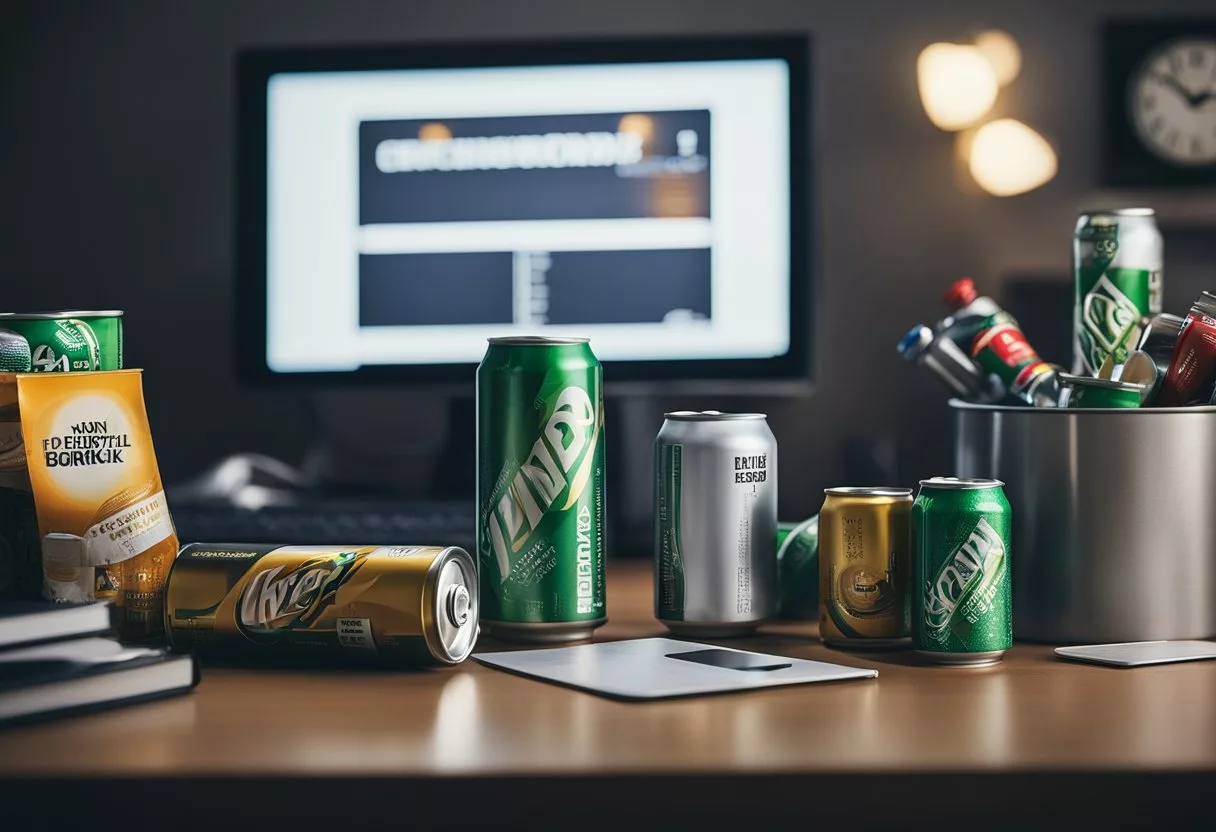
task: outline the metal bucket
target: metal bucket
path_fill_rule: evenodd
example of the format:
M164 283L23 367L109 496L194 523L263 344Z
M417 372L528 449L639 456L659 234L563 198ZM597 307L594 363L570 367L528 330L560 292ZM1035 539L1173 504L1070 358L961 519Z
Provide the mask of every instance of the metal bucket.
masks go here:
M951 400L956 419L955 474L965 477L995 477L1004 481L1013 513L1012 564L1015 637L1047 642L1091 643L1171 639L1201 639L1216 635L1216 407L1140 409L1040 409L983 405Z

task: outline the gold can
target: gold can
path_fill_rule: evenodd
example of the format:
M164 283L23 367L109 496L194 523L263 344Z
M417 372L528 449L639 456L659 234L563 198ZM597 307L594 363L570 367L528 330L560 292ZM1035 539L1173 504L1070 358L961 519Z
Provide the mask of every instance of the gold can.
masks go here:
M820 636L827 645L852 648L887 648L906 645L910 636L910 610L908 586L912 555L910 514L913 501L911 489L856 487L827 488L819 522L820 568Z
M457 547L409 546L286 546L194 543L184 547L174 562L165 590L165 624L172 647L212 655L271 660L284 657L314 657L397 664L458 664L470 655L478 634L478 585L476 567L468 553Z

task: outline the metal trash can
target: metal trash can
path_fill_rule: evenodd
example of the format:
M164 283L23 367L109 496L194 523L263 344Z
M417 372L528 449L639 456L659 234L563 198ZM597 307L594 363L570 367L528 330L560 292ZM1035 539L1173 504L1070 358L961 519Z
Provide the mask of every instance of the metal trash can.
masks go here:
M984 405L951 400L956 422L955 473L963 477L995 477L1004 481L1013 514L1012 567L1015 638L1058 643L1094 643L1172 639L1200 639L1216 636L1216 407L1125 409L1042 409Z

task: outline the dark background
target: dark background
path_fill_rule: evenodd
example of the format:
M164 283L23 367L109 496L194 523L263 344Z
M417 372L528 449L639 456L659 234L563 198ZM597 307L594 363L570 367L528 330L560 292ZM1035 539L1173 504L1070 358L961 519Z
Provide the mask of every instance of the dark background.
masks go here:
M232 377L233 215L232 52L245 45L614 35L809 32L814 33L815 217L817 320L818 371L814 396L787 399L655 398L634 403L609 441L627 443L634 463L625 500L644 507L649 501L649 444L664 409L759 407L768 412L780 444L780 510L787 519L816 511L824 487L867 476L857 461L875 439L904 484L951 468L951 427L944 397L927 377L901 363L893 346L913 322L938 315L938 295L957 275L971 274L987 292L1004 297L1018 275L1048 280L1047 290L1020 295L1042 305L1068 295L1049 290L1069 280L1069 238L1078 210L1100 204L1156 206L1166 237L1166 307L1181 312L1198 290L1216 284L1216 192L1104 191L1101 182L1102 90L1099 47L1102 22L1113 17L1216 12L1213 0L1029 0L1021 2L813 2L809 0L618 0L610 2L467 0L334 2L330 0L150 0L46 2L7 0L0 8L0 184L0 308L24 310L71 306L126 309L128 366L146 367L146 397L165 479L172 482L199 470L219 454L254 448L297 461L318 430L337 437L339 459L367 459L378 476L426 494L446 416L446 396L420 389L309 391L242 389ZM1059 151L1060 171L1051 183L1029 194L1001 200L978 192L958 170L952 137L933 128L920 106L915 83L915 57L925 45L984 26L1003 28L1018 38L1024 55L1021 76L1001 94L994 115L1014 115L1043 133ZM1045 332L1026 322L1032 340L1063 344L1067 335ZM1054 305L1043 310L1043 321L1067 321Z

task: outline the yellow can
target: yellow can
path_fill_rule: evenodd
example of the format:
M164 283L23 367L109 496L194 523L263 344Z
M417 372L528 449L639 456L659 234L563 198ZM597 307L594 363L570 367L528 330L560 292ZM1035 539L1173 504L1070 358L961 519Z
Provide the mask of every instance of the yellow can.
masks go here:
M910 609L908 587L912 558L910 514L913 501L911 489L858 487L827 488L819 520L820 570L820 636L827 645L852 648L887 648L906 645L910 636Z
M478 634L478 585L476 567L468 553L457 547L409 546L288 546L194 543L183 548L174 563L165 590L165 625L173 648L272 661L281 657L298 656L403 664L430 663L457 664L471 653Z

